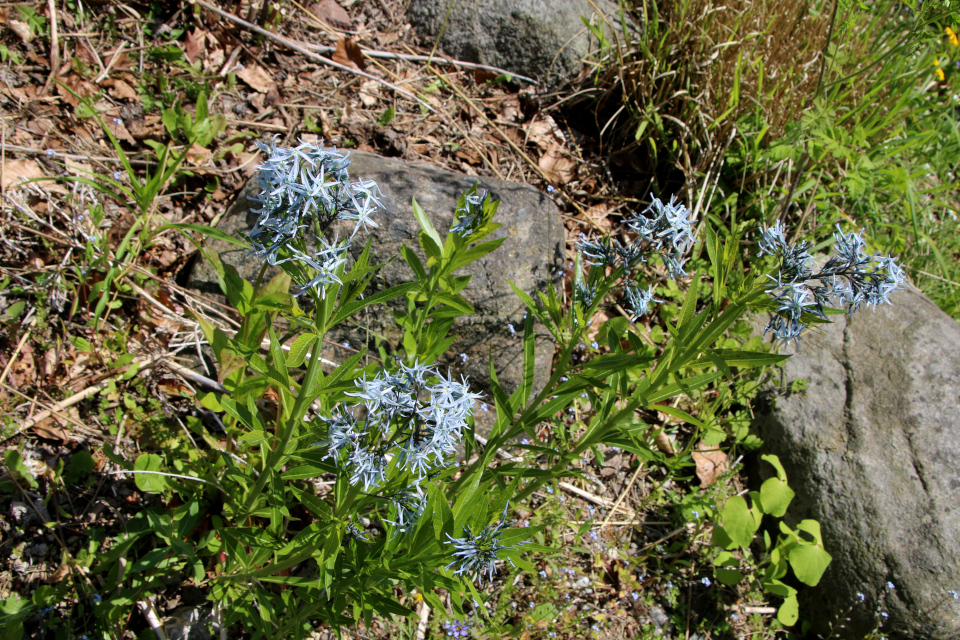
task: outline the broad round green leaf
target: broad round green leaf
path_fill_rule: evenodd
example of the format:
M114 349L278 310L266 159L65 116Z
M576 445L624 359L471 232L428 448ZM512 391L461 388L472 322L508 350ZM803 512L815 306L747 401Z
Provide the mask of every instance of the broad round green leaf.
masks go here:
M797 578L809 586L814 586L818 584L832 558L821 546L800 544L793 547L788 554L788 560Z
M784 600L778 611L777 618L784 626L792 626L799 620L799 604L796 596L792 596Z
M149 493L162 493L167 487L166 477L152 473L134 473L135 483L140 490ZM137 458L134 464L134 470L141 472L161 472L162 460L160 456L155 454L148 454L144 453Z
M795 495L794 491L783 481L778 478L770 478L762 484L760 492L762 509L766 513L778 518L783 516Z
M735 496L727 500L722 511L723 527L727 534L735 545L742 548L748 548L757 529L757 525L746 501L741 497Z

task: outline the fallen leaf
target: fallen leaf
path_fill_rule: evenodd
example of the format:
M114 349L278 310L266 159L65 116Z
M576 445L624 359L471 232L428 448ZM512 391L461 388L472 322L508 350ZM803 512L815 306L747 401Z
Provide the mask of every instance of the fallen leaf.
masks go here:
M30 29L29 25L24 22L17 20L9 20L7 26L20 38L23 43L27 44L31 42L34 37Z
M35 160L7 160L3 165L3 176L0 185L4 191L9 188L14 187L23 182L45 177L46 173ZM67 193L66 189L56 181L46 180L38 183L44 190L57 193Z
M196 28L192 31L187 31L185 39L184 50L185 56L192 65L197 59L200 53L204 52L205 37L206 33L198 28Z
M115 98L134 101L138 101L139 97L134 88L124 81L123 80L115 79L112 87L108 89L108 93Z
M555 184L567 184L576 178L577 172L577 164L569 155L569 154L558 145L552 145L541 157L538 163L539 167L548 181Z
M612 226L612 222L608 216L612 208L609 204L603 203L592 206L585 211L585 215L595 224L598 229L607 232L611 230Z
M697 445L696 450L691 454L696 465L696 475L701 481L700 487L705 488L713 484L717 478L728 470L728 455L723 451L714 447L708 447L702 442Z
M132 145L135 144L135 141L122 119L118 118L110 118L104 122L116 138Z
M654 441L659 451L665 455L671 457L677 455L672 441L669 436L663 428L652 427L651 430Z
M309 6L308 11L320 20L337 29L347 30L352 28L352 21L350 15L334 0L323 0Z
M365 69L365 63L362 52L358 44L350 38L342 38L337 41L336 48L332 56L334 61L352 68L361 70Z
M199 166L205 164L210 157L212 152L208 149L194 143L186 153L186 159L187 163L193 166Z
M378 96L380 89L380 83L372 80L361 84L360 93L360 97L362 104L366 107L372 107L376 105L378 101Z
M63 421L53 416L50 416L40 421L31 428L38 436L51 440L58 440L67 445L71 440L70 434L68 429Z
M263 68L257 65L250 65L241 70L236 72L236 76L242 80L252 88L261 93L267 93L274 84L273 80Z

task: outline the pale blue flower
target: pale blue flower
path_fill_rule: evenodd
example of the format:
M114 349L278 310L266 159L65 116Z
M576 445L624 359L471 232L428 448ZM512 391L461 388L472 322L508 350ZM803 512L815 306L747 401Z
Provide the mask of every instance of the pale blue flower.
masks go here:
M496 564L500 559L498 555L499 551L515 548L501 543L503 529L511 524L506 520L508 505L506 505L500 520L496 524L492 524L485 527L478 533L474 533L470 525L463 525L463 537L454 538L447 534L448 541L454 548L454 561L447 565L446 569L456 566L455 575L468 574L474 574L482 584L484 573L491 581L496 570Z

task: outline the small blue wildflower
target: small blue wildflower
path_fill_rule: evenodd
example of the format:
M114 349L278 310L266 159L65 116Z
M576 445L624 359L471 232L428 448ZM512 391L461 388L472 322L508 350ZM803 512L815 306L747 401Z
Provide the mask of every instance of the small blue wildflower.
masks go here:
M547 492L551 495L555 494L554 493L554 490L552 486L548 485L546 487Z
M485 403L481 403L480 406L482 411L486 413L487 411L488 413L488 407Z
M599 349L599 345L596 341L592 341L590 346L595 350L597 350Z
M46 149L46 154L49 156L54 156L56 155L56 151L53 149L50 148Z
M636 601L639 599L639 594L636 592L631 592L630 595L633 600Z
M465 621L461 621L457 619L443 623L443 626L447 636L456 638L458 637L463 638L467 638L471 629Z
M454 538L446 534L450 544L454 546L455 550L453 554L455 560L446 567L447 570L456 565L455 575L476 573L478 580L482 583L484 572L491 581L496 569L496 564L500 559L497 552L516 547L501 544L502 530L510 524L506 519L509 502L505 507L500 520L495 524L486 526L479 533L474 534L470 525L464 525L462 538Z
M342 346L348 349L350 348L350 346L349 342L344 342Z
M880 615L885 619L889 618L889 614L886 612L881 612Z
M115 181L119 181L120 180L122 176L121 172L117 171L115 173L114 171L113 177Z
M891 582L889 580L886 584L887 589L893 590L894 588L895 590L895 585Z
M958 595L958 592L954 590L948 590L948 594L950 594L955 600L960 599L960 595Z
M705 586L707 587L711 586L712 583L709 577L703 577L700 582Z
M509 323L508 322L507 327L511 334L515 334L517 332L512 324L513 323Z
M93 601L97 604L101 603L102 601L102 596L99 594L94 594L93 597Z
M566 376L561 376L560 380L561 382L565 382L569 380L568 379Z
M462 362L462 363L466 363L468 358L467 354L463 353L460 353L459 356Z
M529 608L534 608L535 604L532 602L529 603Z
M544 579L547 577L546 571L544 570L540 570L539 573L540 577Z
M699 518L700 515L699 512L700 511L694 510L690 512L694 518Z
M547 188L547 192L550 193L554 193L556 190L554 186L552 185L548 185Z

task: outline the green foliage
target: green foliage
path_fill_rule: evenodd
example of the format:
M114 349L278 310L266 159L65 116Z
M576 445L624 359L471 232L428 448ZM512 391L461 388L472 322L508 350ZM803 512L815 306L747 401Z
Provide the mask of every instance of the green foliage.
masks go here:
M750 502L739 496L728 498L721 511L722 524L714 529L713 542L718 548L713 560L715 576L721 584L735 586L745 579L755 582L767 593L782 597L783 601L778 611L778 621L787 626L793 626L799 619L799 607L796 590L782 581L791 569L798 580L810 586L817 586L832 558L825 549L818 522L814 520L802 520L794 531L782 521L778 521L779 534L773 543L768 530L759 535L764 515L768 515L778 520L784 516L795 494L788 485L786 474L778 458L772 455L762 455L762 459L772 465L776 471L776 477L769 478L762 484L759 492L753 491L749 493ZM758 547L761 552L759 561L755 561L750 548ZM735 552L739 552L743 558L736 557Z
M175 102L172 108L163 109L161 113L161 120L173 140L178 140L191 144L196 144L206 149L226 127L226 119L221 115L211 115L208 111L207 93L201 92L196 100L196 109L194 114L185 112L179 102Z

